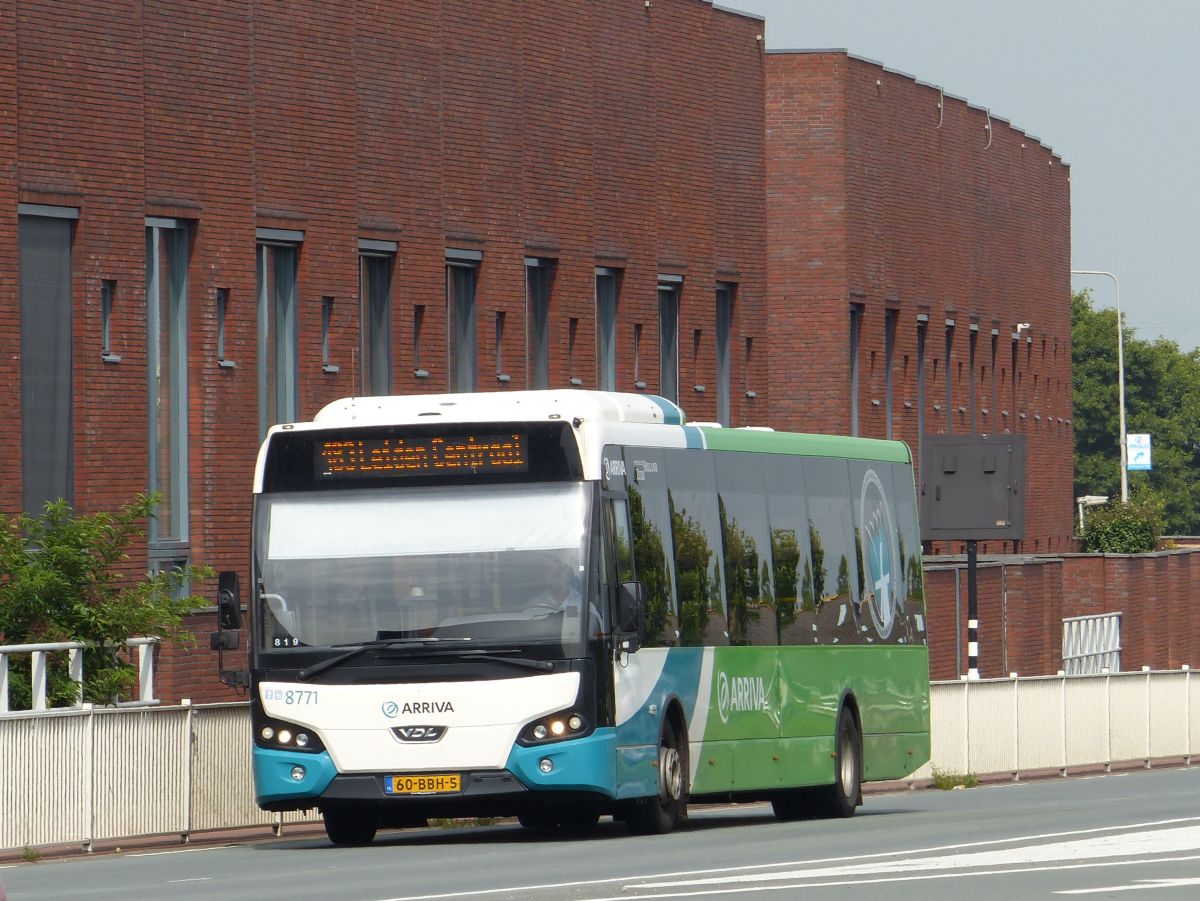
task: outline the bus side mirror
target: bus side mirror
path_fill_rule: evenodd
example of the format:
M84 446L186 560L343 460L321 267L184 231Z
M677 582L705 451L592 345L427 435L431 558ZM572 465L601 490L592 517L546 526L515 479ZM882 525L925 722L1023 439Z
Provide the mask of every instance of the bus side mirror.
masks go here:
M234 571L223 571L219 574L218 589L217 610L218 630L239 630L242 625L240 593L238 572Z
M640 645L642 633L644 629L645 611L645 603L644 586L640 581L621 582L618 594L618 626L621 633L634 636L632 650L636 650Z

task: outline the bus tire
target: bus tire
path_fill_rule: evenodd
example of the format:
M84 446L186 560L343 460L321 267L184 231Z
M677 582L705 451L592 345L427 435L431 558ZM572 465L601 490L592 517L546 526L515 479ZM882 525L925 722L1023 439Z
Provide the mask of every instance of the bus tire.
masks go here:
M332 809L323 811L324 826L327 836L332 844L342 846L363 846L369 844L374 840L377 830L376 818L365 812L352 810Z
M548 810L538 808L521 811L517 816L519 824L525 829L551 829L558 825L557 819Z
M856 807L861 803L862 753L861 735L854 716L848 707L843 706L839 714L835 739L835 782L819 790L815 798L817 813L827 818L846 818L854 815Z
M658 758L658 797L641 799L628 805L624 811L624 819L630 832L636 835L664 834L672 831L685 814L689 779L688 755L686 741L669 720L664 726L660 739Z

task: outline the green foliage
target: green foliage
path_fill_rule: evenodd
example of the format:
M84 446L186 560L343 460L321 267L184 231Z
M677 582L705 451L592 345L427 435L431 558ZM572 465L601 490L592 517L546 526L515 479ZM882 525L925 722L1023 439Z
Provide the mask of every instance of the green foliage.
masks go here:
M943 790L948 790L978 787L978 778L973 774L960 774L940 770L934 767L932 773L934 787Z
M1125 505L1114 501L1093 510L1087 515L1081 540L1083 551L1092 552L1136 554L1154 550L1162 533L1164 505L1162 499L1150 490L1142 489Z
M629 489L629 500L633 531L633 557L637 565L637 576L642 583L646 602L645 623L645 643L648 647L674 644L674 636L669 634L668 624L671 613L671 594L662 534L647 516L642 493L632 484Z
M135 636L157 636L188 642L193 637L182 628L183 616L206 603L200 598L182 596L182 588L191 580L211 577L208 568L196 567L131 577L127 570L129 544L142 534L141 524L152 514L159 497L144 494L115 513L76 514L63 500L48 504L43 515L0 518L0 636L9 644L79 641L83 643L83 701L105 704L129 698L137 677L136 668L125 656L124 641ZM52 654L48 659L48 702L55 707L76 702L76 687L69 677L67 654ZM17 709L31 705L27 667L10 666L12 704Z
M1149 433L1153 439L1153 469L1148 472L1132 472L1127 475L1134 489L1147 485L1157 493L1163 504L1163 529L1170 534L1200 534L1200 492L1196 491L1196 474L1200 469L1200 350L1183 353L1175 342L1161 339L1152 342L1136 339L1133 329L1123 328L1127 433ZM1098 494L1120 497L1120 471L1117 324L1115 309L1093 310L1089 291L1073 295L1072 361L1075 450L1075 495Z

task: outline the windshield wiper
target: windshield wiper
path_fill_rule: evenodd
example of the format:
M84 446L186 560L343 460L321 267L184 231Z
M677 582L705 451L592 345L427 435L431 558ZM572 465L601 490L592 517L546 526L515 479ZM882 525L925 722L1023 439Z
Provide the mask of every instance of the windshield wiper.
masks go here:
M297 681L304 682L319 674L339 665L367 650L374 648L396 649L403 648L422 648L445 642L468 642L472 640L468 637L448 639L429 637L425 638L396 638L371 640L357 644L340 654L319 662L300 671L297 675Z
M516 667L530 669L542 672L554 672L554 664L548 661L509 656L499 656L506 654L519 654L518 650L500 649L490 653L483 649L474 650L435 652L435 656L449 656L464 659L479 660L509 664Z

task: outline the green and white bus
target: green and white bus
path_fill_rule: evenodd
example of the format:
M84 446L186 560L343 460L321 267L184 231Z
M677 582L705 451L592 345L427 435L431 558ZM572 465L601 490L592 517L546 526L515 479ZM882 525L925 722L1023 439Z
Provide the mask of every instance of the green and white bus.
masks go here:
M430 817L515 816L529 828L587 828L609 814L636 833L669 832L691 801L768 800L779 817L850 816L861 802L861 781L903 778L929 759L929 686L920 545L911 455L904 443L689 424L676 404L651 396L570 390L345 399L326 406L312 422L274 426L260 451L255 478L249 665L256 802L271 811L319 808L334 844L369 843L378 829L418 824ZM219 611L225 626L238 625L236 592L225 591Z

